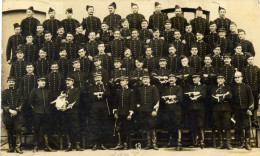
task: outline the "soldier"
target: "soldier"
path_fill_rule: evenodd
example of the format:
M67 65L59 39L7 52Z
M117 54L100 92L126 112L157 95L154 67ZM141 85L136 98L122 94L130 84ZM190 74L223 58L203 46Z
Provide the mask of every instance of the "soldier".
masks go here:
M196 34L198 30L202 30L202 33L203 31L205 35L206 34L208 33L209 25L209 24L206 19L202 17L203 13L203 11L201 7L200 6L196 8L196 16L192 21L191 19L190 24L192 25L193 31L191 31L195 34Z
M166 126L167 124L168 136L168 142L166 146L163 147L167 147L166 148L171 146L172 145L173 137L174 132L178 131L177 148L176 150L181 150L181 145L182 133L180 129L181 127L181 112L182 92L182 88L178 85L176 85L177 78L175 74L170 74L169 77L169 86L166 86L163 91L162 94L161 98L163 99L164 103L165 106L163 108L165 109L161 109L159 110L163 112L163 120L165 124Z
M132 37L129 41L128 39L127 46L131 51L133 59L135 59L143 55L144 51L144 42L139 39L139 33L137 29L133 28L132 31L131 35Z
M40 23L37 24L35 39L34 37L34 43L40 50L42 48L45 41L44 30L44 28L42 24Z
M242 52L246 54L246 53L250 53L254 56L255 56L255 52L253 44L248 40L246 40L245 35L246 37L246 33L243 29L239 29L238 31L239 41L241 43L242 47Z
M87 54L86 54L88 58L92 61L94 56L96 56L98 53L98 42L96 42L96 33L94 31L90 31L88 35L88 41L84 46L86 50Z
M128 77L126 77L124 76L120 78L120 83L121 87L120 88L116 90L115 99L114 97L115 101L113 103L113 111L114 117L116 121L117 127L114 127L118 129L118 143L116 147L111 149L114 150L121 150L119 149L127 150L128 148L127 141L128 143L128 138L130 134L130 129L132 122L132 115L134 114L135 106L135 93L132 89L128 87Z
M231 40L233 47L234 47L237 42L239 42L238 32L236 23L235 22L231 22L230 25L230 29L229 27L230 32L227 36L228 39Z
M26 10L27 18L23 19L21 22L21 33L24 37L28 32L31 32L33 35L34 37L36 34L36 28L38 23L40 23L39 20L33 17L34 13L34 9L33 6L31 6Z
M108 71L111 71L113 68L113 61L112 57L107 55L105 52L105 47L104 43L100 42L98 45L98 55L97 55L101 60L102 68L103 68Z
M91 31L94 31L97 35L101 28L101 20L97 17L94 16L94 7L90 5L87 5L86 8L87 14L88 12L88 17L84 18L83 19L81 25L82 23L83 29L84 31L85 29L85 37L86 37L88 36ZM86 39L87 42L87 37Z
M233 51L233 46L232 41L226 38L226 30L224 28L220 28L218 29L219 33L218 32L219 36L219 43L221 47L221 49L222 55L226 53L230 53L233 54L234 50Z
M143 69L144 60L142 58L138 58L135 62L136 69L131 72L130 71L130 76L129 81L130 79L129 84L129 86L135 90L136 93L137 91L142 84L142 82L141 81L143 76L147 71Z
M21 26L17 23L15 23L13 24L14 28L14 32L15 34L9 37L7 45L6 52L7 63L10 64L13 62L15 62L17 58L16 59L16 55L15 51L18 49L18 45L23 44L25 43L25 39L21 34Z
M61 24L61 22L57 19L55 18L56 12L53 8L50 7L48 11L49 19L45 20L43 23L43 25L44 29L50 31L53 37L55 38L57 35L57 31L59 27Z
M259 96L260 90L260 71L258 67L254 65L254 59L253 55L249 54L247 56L247 61L248 65L243 68L242 71L242 72L244 76L244 80L245 84L248 84L251 88L253 93L254 99L254 106L253 115L251 121L252 119L252 126L258 128L259 128L259 124L256 119L258 107Z
M159 68L159 58L153 55L153 52L152 47L148 46L145 46L145 53L146 55L144 59L144 67L143 65L144 70L148 72L148 73L152 73L155 69Z
M24 60L28 62L34 62L36 59L38 51L38 47L35 45L33 43L34 38L32 33L28 32L26 35L26 44L20 45L19 47L24 53Z
M71 67L70 68L71 64L70 60L67 59L67 55L66 48L64 47L60 47L59 57L60 55L60 57L58 61L59 70L65 78L66 76L67 78L67 73L70 71Z
M111 3L108 7L109 13L109 15L104 18L103 21L104 22L106 22L109 27L109 30L114 30L116 28L120 28L120 26L121 16L115 13L115 12L117 8L117 6L115 2Z
M94 83L95 81L94 76L96 72L97 74L97 72L101 74L103 83L106 84L108 83L109 79L108 75L108 71L102 67L101 62L101 58L97 56L96 55L93 59L94 65L95 66L93 70L91 72L89 76L89 83Z
M174 9L175 17L173 17L170 19L172 23L172 28L173 28L180 31L181 35L183 35L185 31L185 27L188 22L187 21L183 16L182 18L182 8L180 6L176 5L175 6L175 11Z
M37 76L41 76L46 75L49 73L50 69L50 62L46 57L47 55L46 48L41 48L39 52L39 59L34 63L35 65L35 72Z
M108 30L109 28L108 24L106 22L102 22L101 25L101 31L100 29L99 34L101 35L97 36L97 39L105 44L106 47L108 43L113 40L113 35L112 30Z
M135 59L134 59L130 56L132 56L131 50L127 48L126 47L124 54L125 57L123 58L122 63L122 69L123 67L126 71L126 76L129 76L131 72L135 69Z
M78 57L77 50L78 52L78 45L77 47L76 43L73 42L74 38L74 36L72 32L67 32L66 38L66 42L61 45L62 46L66 48L66 51L68 55L68 59L74 59Z
M174 34L174 38L175 38L172 43L175 47L176 49L176 54L179 56L183 55L188 56L188 51L187 47L181 40L181 32L179 30L175 30Z
M62 45L61 44L66 42L66 38L64 28L62 25L58 27L57 30L57 35L53 40L58 48Z
M198 56L198 48L196 44L195 44L191 46L191 51L190 49L191 56L189 58L189 63L190 67L191 67L195 70L193 71L197 73L201 72L202 64L203 62L202 57Z
M25 134L30 134L32 131L32 124L33 114L32 109L28 102L29 100L29 95L32 89L37 87L37 78L35 74L34 73L34 67L32 63L27 63L26 65L26 69L25 69L27 73L21 79L19 86L19 91L23 101L23 106L21 111L23 116L23 124L25 128Z
M223 142L224 138L223 134L223 130L225 130L226 135L226 147L228 150L232 150L231 139L231 131L230 133L231 125L231 109L230 100L232 97L232 93L230 87L224 85L225 79L224 75L218 75L217 78L217 85L213 86L213 88L211 90L211 98L213 105L213 118L214 128L218 130L219 144L218 149L222 149L225 148L225 144Z
M30 93L29 98L29 105L32 107L33 111L33 117L34 137L34 147L33 151L34 153L38 151L38 146L40 133L41 127L43 130L45 146L45 151L53 151L48 142L48 135L50 132L50 103L52 99L52 96L50 90L47 89L46 85L46 81L45 77L41 76L40 76L37 78L38 88L33 88Z
M140 117L140 121L142 124L142 129L146 130L147 132L147 144L145 148L143 149L150 149L152 145L152 149L158 150L156 132L155 125L156 127L157 114L159 107L159 94L158 90L156 86L150 84L150 77L148 73L145 73L142 78L142 80L143 86L142 86L138 89L137 96L137 108L139 112ZM151 134L152 136L152 144L151 141Z
M8 89L3 90L2 95L2 106L1 106L3 110L3 122L6 128L7 132L9 148L7 151L9 153L16 151L16 153L22 154L23 153L21 149L21 135L22 119L21 108L23 103L21 97L19 93L19 90L15 89L15 79L12 77L8 77L7 81ZM15 134L16 136L16 141L14 141L13 135Z
M182 43L185 44L186 48L189 49L190 49L192 44L196 41L196 37L194 33L191 31L193 30L192 25L188 23L187 25L186 23L185 30L185 34L184 32Z
M235 71L236 71L234 66L232 65L231 64L231 58L230 54L225 54L224 57L224 64L222 68L220 68L219 73L225 76L225 84L229 86L232 86L234 83L234 77Z
M231 20L225 17L226 13L226 9L222 7L219 6L218 12L219 14L219 18L215 19L214 22L216 23L217 27L217 29L221 28L225 28L226 31L227 29L227 34L231 33L229 31Z
M148 29L148 21L144 19L143 19L141 23L141 29L139 33L140 34L139 36L140 40L144 41L145 44L149 44L151 39L153 38L153 33L151 29Z
M15 78L16 80L16 86L17 88L20 82L20 79L26 74L26 70L25 70L27 62L25 61L24 60L24 55L23 51L18 49L15 53L16 53L16 55L17 61L13 63L12 63L9 76Z
M167 69L174 73L178 73L178 71L181 67L181 62L180 57L176 55L176 49L174 45L172 44L171 44L167 47L169 47L169 54L167 58Z
M74 36L74 42L77 43L75 44L79 46L84 45L86 39L84 34L83 33L83 28L81 24L77 24L75 30L76 30L76 34Z
M196 35L196 39L197 39L195 43L197 44L198 50L198 55L203 58L207 55L210 54L210 50L209 45L205 42L203 40L204 35L203 32L202 32L199 30L198 30Z
M246 84L242 82L243 78L243 76L241 72L236 72L234 76L236 84L232 87L232 101L233 107L232 105L235 120L236 122L235 128L240 138L240 145L242 145L238 148L244 148L244 146L247 150L251 150L250 143L250 132L251 124L250 117L254 108L254 99L252 91L249 85ZM244 129L245 131L245 136L244 133Z
M43 32L45 33L44 38L45 38L45 42L44 42L43 46L46 50L48 58L48 60L57 60L58 56L57 51L58 51L58 47L56 47L60 44L56 44L56 43L52 41L52 36L50 32L48 31Z
M224 62L223 61L223 56L219 55L221 54L221 49L219 44L215 43L214 46L213 51L212 62L212 66L219 71L219 69L223 66Z
M88 76L89 74L93 68L93 62L91 61L90 60L86 55L86 49L85 51L84 47L80 46L78 51L80 63L80 70L85 71Z
M155 2L154 6L155 8L155 12L154 10L153 16L152 14L149 18L149 24L148 28L150 29L154 29L156 28L160 30L158 31L163 31L164 27L164 21L168 19L168 16L165 14L161 12L161 10L162 8L160 3L159 2Z
M107 125L109 122L110 109L107 101L110 95L110 92L106 83L102 80L102 76L99 72L94 75L94 82L89 84L89 93L88 93L91 105L90 107L89 122L91 134L91 141L93 145L92 150L97 150L99 145L102 150L107 150L107 148L102 144L104 144L104 140L107 136Z
M165 47L167 47L167 46L164 40L163 40L159 38L160 36L160 32L158 28L154 28L153 31L153 38L149 43L150 47L151 46L153 53L154 56L157 57L162 57L167 55L166 52Z
M219 36L216 30L217 30L217 26L216 23L211 21L209 24L209 30L210 32L205 36L204 41L209 45L210 51L212 51L214 47L214 44L219 42Z
M73 32L71 33L75 34L75 29L77 24L79 24L78 20L77 20L73 18L72 19L73 12L72 8L68 8L65 13L66 15L66 19L65 19L61 21L61 25L64 27L65 33L66 34L69 32Z
M137 4L133 3L131 3L131 8L133 13L126 16L126 20L127 19L129 23L129 27L131 30L134 29L140 30L141 28L141 23L143 19L145 19L144 15L138 13L139 7Z
M66 90L63 91L61 95L66 97L68 103L65 110L62 112L61 117L62 122L65 127L66 137L67 137L68 145L67 149L64 151L67 152L72 151L72 143L76 144L75 145L76 151L83 151L83 150L80 146L79 126L79 116L78 116L80 96L80 91L78 88L74 88L74 80L73 78L68 76L65 81L66 81Z
M242 45L239 43L237 43L234 48L235 48L235 52L231 59L232 64L235 68L236 70L241 72L244 67L246 66L247 62L247 60L242 51Z
M115 58L117 57L122 59L123 57L125 46L126 48L125 41L121 39L121 37L120 30L118 29L114 29L114 39L110 42L109 43L107 47L106 53L110 56L113 56L111 57Z
M212 64L212 59L210 55L206 55L204 59L204 62L205 66L203 66L201 70L202 78L202 83L208 85L206 86L210 86L216 83L216 76L218 73L218 72L217 68L213 67Z
M124 68L123 70L121 67L122 64L121 59L117 58L115 58L114 61L114 68L111 72L109 77L110 81L109 81L111 86L111 90L110 88L111 92L113 90L116 91L116 89L118 89L120 85L120 79L122 76L126 76L126 72ZM114 92L112 92L112 93L116 93Z
M189 87L188 91L184 93L186 97L189 102L187 107L189 112L190 121L191 127L192 130L195 135L195 146L198 145L198 134L199 132L201 136L200 141L200 145L202 149L205 147L205 143L204 142L205 138L204 133L204 129L205 109L205 104L204 102L206 98L207 92L207 86L203 84L199 83L201 79L199 74L193 74L192 77L193 81L193 85Z
M165 21L164 24L164 28L166 28L162 31L161 35L161 39L163 39L166 43L167 45L173 42L174 38L174 29L172 29L172 25L170 20L169 19Z
M74 59L73 58L72 63L73 70L68 73L68 77L73 78L73 86L76 88L80 89L83 85L84 81L86 81L88 77L87 73L88 75L88 73L85 72L87 71L81 71L80 69L81 63L80 65L80 60L78 59Z
M131 40L131 30L129 28L129 23L127 19L126 18L122 18L121 20L121 24L122 28L120 30L121 38L125 40L127 44L127 42L130 38Z

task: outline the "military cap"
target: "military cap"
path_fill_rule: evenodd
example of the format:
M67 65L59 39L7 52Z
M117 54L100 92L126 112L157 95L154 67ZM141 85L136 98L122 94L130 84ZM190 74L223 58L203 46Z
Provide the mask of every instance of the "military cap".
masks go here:
M153 30L153 33L157 31L159 31L159 29L155 27L156 28L151 29Z
M239 47L237 46L242 46L241 43L237 42L234 46L234 48Z
M45 47L43 47L39 50L42 51L47 52L47 48Z
M50 7L48 11L49 13L55 11L54 9Z
M41 75L37 77L37 81L41 80L45 81L46 80L45 76Z
M143 58L141 57L139 57L135 60L139 62L144 62Z
M17 80L13 77L8 77L7 79L7 83L9 81L15 81Z
M238 29L238 33L243 32L245 33L245 30L242 29Z
M65 80L73 81L75 80L71 77L69 76L65 78L67 79Z
M194 42L191 46L191 50L193 48L198 48L197 44L195 43Z
M95 74L94 72L94 77L101 76L102 76L101 72L96 72Z
M219 6L219 7L218 11L223 10L225 10L225 8Z
M63 25L59 25L58 28L59 29L64 28Z
M66 47L62 46L60 47L60 51L62 51L66 50Z
M121 64L121 59L117 57L115 59L114 57L114 62L120 62Z
M174 47L175 48L174 44L170 44L169 43L168 48Z
M190 26L192 25L189 23L185 23L185 27Z
M43 32L45 33L43 34L51 34L51 32L47 30Z
M68 8L67 10L66 8L66 12L70 13L74 13L73 12L72 8Z
M179 5L175 5L175 9L181 9L181 7Z
M44 26L40 23L41 22L37 23L37 26Z
M214 21L210 21L209 25L217 24L214 22Z
M158 60L161 62L162 61L166 61L168 60L164 57L162 57Z
M93 9L94 7L90 5L87 5L86 8L87 12L88 10L88 9L92 7Z
M168 19L164 21L164 24L170 23L171 25L171 21L172 20Z
M199 5L196 9L197 10L202 11L202 9Z
M14 25L13 23L14 29L20 27L21 27L18 23L14 23Z
M131 2L131 7L135 6L139 6L136 4Z
M31 6L26 10L29 10L34 11L34 10L33 6Z
M126 76L121 76L120 79L120 81L128 81L129 78Z
M168 77L176 77L177 75L178 74L172 73L170 73Z
M142 77L145 78L150 78L150 76L148 72L145 72Z
M226 77L222 74L218 74L217 77L218 78L224 78Z
M72 62L73 64L78 62L79 63L80 62L78 58L76 58L72 60Z
M230 53L226 53L222 56L225 58L231 58L231 54Z
M125 18L122 18L121 20L121 24L125 22L125 21L129 21Z
M220 49L221 45L217 43L216 43L213 44L213 49L217 48L218 46Z
M148 22L146 19L142 19L141 23L145 22L149 23Z
M255 57L250 53L248 53L245 55L247 59L252 58L250 57Z
M27 32L26 34L26 38L28 36L34 36L31 32Z
M113 6L116 10L117 6L115 2L114 2L113 2L108 6Z
M19 49L15 51L17 53L15 54L20 53L24 53L24 51L20 49Z
M156 7L157 6L162 4L158 2L157 2L155 2L154 6Z
M146 50L149 48L153 48L149 45L145 45L144 48Z
M120 33L120 29L119 28L115 28L114 27L113 32L119 31Z
M197 33L204 35L204 32L202 30L198 30Z
M224 28L220 28L219 27L218 32L226 32L226 29Z
M82 25L83 24L77 23L75 28L81 27Z
M74 36L74 33L71 31L70 31L66 33L68 34L66 35L70 34Z
M101 58L97 56L94 56L93 61L96 62L101 60Z
M192 76L192 78L198 77L202 76L198 73L194 73Z

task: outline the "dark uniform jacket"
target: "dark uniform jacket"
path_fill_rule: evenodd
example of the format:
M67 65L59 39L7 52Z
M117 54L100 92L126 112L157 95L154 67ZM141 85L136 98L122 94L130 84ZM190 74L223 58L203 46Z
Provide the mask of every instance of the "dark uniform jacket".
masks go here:
M127 46L131 51L133 59L135 59L139 58L139 57L144 55L144 42L138 39L130 39L132 40L128 40L127 45Z
M34 35L36 35L36 32L37 24L40 23L39 20L33 17L29 18L28 17L24 19L21 21L21 30L22 30L21 34L24 36L29 32L30 32Z
M137 104L140 104L140 111L143 112L150 112L154 110L154 106L158 108L159 108L159 93L157 87L153 85L144 85L140 87L137 94Z
M84 81L86 81L88 77L87 73L83 71L77 70L78 71L74 71L76 70L72 71L68 73L68 77L70 77L74 79L74 87L77 88L81 88L83 85Z
M192 31L195 35L199 29L200 30L205 34L207 34L209 30L208 31L209 27L209 24L205 18L199 17L195 17L197 18L192 19L190 23L192 26Z
M182 92L182 88L178 85L170 85L165 87L162 93L162 97L167 96L175 95L176 96L175 101L178 101L175 103L171 103L169 104L165 103L164 111L181 111L181 107L182 97L183 96ZM166 97L166 99L165 102L167 99Z
M74 41L78 47L79 46L86 44L85 43L86 39L85 35L84 35L80 33L76 33L74 36Z
M82 23L83 29L84 31L85 29L85 36L87 37L90 31L94 31L97 35L98 32L101 28L101 20L97 17L93 16L89 16L85 18L83 18L81 25Z
M124 40L127 41L126 37L130 37L129 36L131 37L131 30L128 28L121 28L120 30L121 38L122 36Z
M90 41L88 42L84 45L86 52L86 56L92 56L92 57L97 55L98 53L98 48L97 50L98 46L98 42L94 41Z
M227 34L229 34L230 30L229 32L230 28L229 30L230 26L231 20L227 18L218 18L213 21L216 23L217 27L217 29L221 28L225 28L226 31L227 29Z
M55 37L57 36L57 32L58 28L61 24L61 22L59 20L55 19L48 19L44 21L43 24L44 30L50 31L49 32L53 35L51 36Z
M29 98L29 105L31 105L34 113L39 113L41 114L50 113L50 103L53 99L50 90L48 90L44 88L33 88L31 92Z
M40 49L42 48L45 41L45 40L43 32L42 34L36 34L34 38L34 41L33 41L36 46Z
M22 98L23 99L24 99L28 100L29 98L30 93L32 89L37 87L37 78L35 74L30 75L26 74L28 75L24 75L21 80L19 86L19 91Z
M256 66L252 65L248 65L246 66L242 69L243 77L243 81L250 86L253 92L257 92L259 95L260 91L260 69Z
M161 31L163 31L164 27L164 23L168 18L168 16L166 14L162 13L158 13L154 12L153 15L152 14L149 18L149 24L148 28L151 29L157 28Z
M121 67L126 69L126 75L129 76L131 72L135 69L135 60L134 59L130 57L130 58L125 57L122 61L122 66Z
M201 70L203 61L202 58L197 55L193 55L189 57L189 63L190 67L192 67L196 73L200 72Z
M71 18L73 19L65 19L61 21L61 25L64 27L65 35L68 31L69 32L75 33L76 30L75 29L78 24L79 24L78 20Z
M214 48L213 48L215 43L219 43L219 40L220 38L217 32L211 33L213 32L209 32L204 38L203 40L208 44L210 52L212 52Z
M71 89L66 89L65 92L66 93L68 94L67 100L69 104L73 103L74 101L75 103L72 108L73 109L69 109L65 111L64 112L64 113L68 113L68 114L72 113L76 114L74 113L78 113L79 107L80 94L80 90L77 88L69 88Z
M235 84L232 88L232 95L233 93L232 99L233 109L237 110L244 109L248 109L253 106L254 102L253 94L251 89L249 85L242 83L240 84Z
M188 52L191 48L191 45L196 41L196 37L194 33L184 33L183 37L182 37L184 41L185 39L186 43L187 44L185 44Z
M245 56L244 55L235 53L232 57L231 60L231 64L239 71L241 71L244 66L246 66L247 62L247 60Z
M88 57L84 56L86 57L81 57L79 58L80 62L80 69L81 71L85 71L88 76L91 71L93 67L93 62L90 61Z
M61 58L58 60L59 70L64 76L65 77L67 77L67 73L69 72L72 67L70 66L72 66L70 61L66 58Z
M140 40L144 41L146 44L146 42L148 39L152 39L153 37L152 31L151 33L148 29L141 29L139 33L139 36Z
M159 39L152 39L149 44L151 46L153 53L152 52L153 56L158 57L168 56L167 55L167 46L165 42L163 41L165 40Z
M254 56L255 56L255 52L254 47L252 43L253 42L251 42L248 40L240 40L239 42L241 43L242 47L242 52L245 52L250 53Z
M149 57L145 57L143 65L144 70L146 68L147 68L149 73L153 72L155 69L159 68L159 59L156 57L153 56Z
M129 28L131 29L136 28L134 29L140 30L141 28L141 23L143 19L145 19L144 15L137 13L133 13L126 16L127 21L128 19L129 24Z
M43 45L44 48L45 46L47 54L47 58L50 60L57 60L58 58L58 51L59 47L56 46L59 46L54 43L56 42L50 41L45 41ZM67 52L68 54L68 51Z
M180 57L176 55L174 56L169 55L167 58L167 70L168 68L171 72L176 73L178 72L181 67L181 61Z
M126 45L125 46L125 41L120 39L115 39L110 42L108 44L106 52L111 53L112 57L115 58L121 58L122 60L124 52Z
M15 110L19 112L20 109L21 111L22 103L23 105L21 98L21 94L20 96L19 90L13 88L10 88L3 90L2 95L1 107L3 108L4 113L10 114L9 113L9 109Z
M234 83L234 77L235 71L235 67L231 65L223 65L222 69L221 67L219 73L224 75L225 77L225 84L229 85L233 85Z
M45 58L46 59L39 59L34 63L35 69L35 71L36 75L40 76L41 75L47 75L50 71L50 62L49 60Z
M105 84L107 84L109 80L108 71L105 69L101 67L102 68L94 68L91 72L89 76L89 83L94 83L95 82L94 79L94 74L98 72L99 73L101 73L102 77L102 82Z
M108 24L109 28L109 30L114 30L116 28L120 28L121 17L120 15L111 13L112 14L110 14L103 19L103 22L106 22Z
M219 55L213 55L212 58L212 66L219 71L219 69L223 66L224 62L223 60L223 56Z
M24 60L28 62L33 62L37 60L36 58L38 58L38 54L39 50L37 46L33 44L25 44L20 47L21 49L24 53Z
M18 49L18 45L26 43L25 42L25 38L20 34L18 35L13 35L9 37L6 49L6 57L7 61L11 59L14 61L16 60L16 53L15 51ZM13 60L14 58L15 60Z
M187 21L184 17L180 17L177 16L173 17L170 19L172 24L172 28L176 29L180 31L182 35L185 33L185 27L188 22Z
M224 111L231 110L231 107L229 103L231 101L228 101L232 98L232 94L231 89L229 86L222 85L224 86L215 85L215 87L214 85L212 89L211 87L211 92L212 96L216 96L218 94L226 94L225 96L221 96L220 95L219 100L213 97L211 97L211 101L213 102L213 111Z
M108 71L111 71L113 68L113 58L112 57L105 54L101 54L103 55L96 55L99 56L101 58L101 62L102 68L103 68ZM94 69L94 66L93 67Z
M202 42L198 41L196 41L196 42L198 49L198 57L199 55L202 59L203 58L207 55L211 53L209 52L211 52L207 43L203 41Z
M181 40L174 40L172 43L176 49L176 54L179 56L183 55L188 56L188 52L187 47L185 44L183 44Z
M237 33L231 33L233 32L229 33L227 36L227 39L231 40L233 46L234 48L239 41L239 38Z
M161 37L164 37L164 41L165 41L167 45L173 42L174 40L174 31L170 30L163 30L161 33Z
M183 67L183 66L179 69L178 74L182 77L180 78L179 79L178 84L179 84L183 87L190 86L192 84L192 80L191 77L194 72L194 68L187 66ZM188 74L189 74L188 77L184 78L184 75Z
M51 72L46 76L47 80L47 84L48 88L52 93L55 98L60 95L60 92L65 89L65 79L63 75L59 72Z
M121 69L116 69L112 70L109 76L110 81L112 79L118 79L123 76L126 76L126 71L120 68Z
M107 85L105 84L101 84L91 83L89 86L89 97L91 104L91 109L109 109L108 106L107 100L108 98L109 100L110 92ZM100 93L98 92L102 93L102 99L98 99L96 95L93 94L98 93Z
M229 53L233 54L234 53L234 49L233 46L232 41L226 38L219 38L219 42L221 50L221 53L222 55L226 53Z
M101 41L106 45L111 41L112 41L114 37L113 36L109 31L105 31L105 32L100 30L99 32L100 36L101 37L97 40Z
M188 109L195 110L204 110L205 108L205 100L207 92L207 86L203 84L198 84L200 85L193 85L189 87L188 92L200 92L200 94L201 96L196 99L198 100L191 100L189 95L184 94L186 95L185 96L189 99L190 102L188 104ZM192 94L191 97L193 96Z
M20 81L18 80L23 77L22 76L26 74L26 66L27 62L23 60L18 60L20 61L17 61L13 63L12 63L9 76L12 77L16 78L16 84L19 84Z
M218 70L212 66L206 66L206 65L202 67L201 71L202 77L202 81L201 81L203 84L210 85L216 84L216 77L218 73ZM204 77L204 74L207 74L208 76L209 77Z
M62 46L65 47L67 54L68 59L73 59L78 57L78 48L76 44L72 42L68 43L68 42L64 43L63 42Z

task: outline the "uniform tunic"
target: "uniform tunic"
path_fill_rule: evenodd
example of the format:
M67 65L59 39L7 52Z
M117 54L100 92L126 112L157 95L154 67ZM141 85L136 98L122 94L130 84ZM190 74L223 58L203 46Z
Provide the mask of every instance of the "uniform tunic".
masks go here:
M212 58L212 66L219 71L219 70L223 65L224 64L223 57L219 55L213 55Z
M238 71L242 71L242 69L245 65L246 67L247 62L246 57L244 55L235 53L232 57L231 59L232 63L232 64Z
M6 49L6 57L7 61L9 60L16 61L16 52L15 52L20 44L25 44L25 38L20 34L18 35L13 35L9 37Z
M240 40L239 42L241 43L242 47L242 52L245 52L250 53L254 56L255 56L255 52L254 47L252 43L253 42L251 42L248 40Z
M116 28L120 28L121 16L117 14L112 13L110 14L103 19L103 22L106 22L108 24L109 28L109 30L114 30Z
M110 42L108 44L106 52L111 53L112 57L115 58L123 58L124 51L126 46L125 43L125 41L120 39L115 39Z
M105 31L103 31L98 32L100 33L100 38L97 40L101 41L106 45L113 40L113 35L108 31L103 32Z
M24 36L28 33L30 32L34 35L36 35L36 32L37 24L40 23L39 20L33 17L29 18L28 17L24 19L21 21L21 30L22 30L21 34Z
M57 31L59 26L61 26L61 22L57 19L48 19L44 21L43 24L44 30L45 30L49 31L52 35L54 37L58 36L57 35Z
M209 24L205 18L199 17L195 17L197 18L192 19L190 23L192 26L192 31L195 35L199 29L201 31L205 34L207 34L209 30L208 31L209 27Z
M192 67L196 73L200 72L201 70L203 61L202 58L197 55L193 55L189 57L189 63L190 67Z
M135 69L135 60L134 59L130 57L130 58L125 57L122 61L122 66L121 67L126 69L126 75L129 76L131 72Z
M103 55L96 55L99 56L101 58L101 62L102 68L103 68L108 71L110 71L114 68L113 64L113 60L112 57L105 54L101 54ZM94 66L93 67L94 69Z
M46 59L41 59L37 60L34 64L36 65L34 65L35 67L35 71L36 75L40 76L47 75L49 73L50 69L50 62L49 60L45 58Z
M179 56L183 55L188 56L189 54L188 53L187 46L184 44L183 44L181 40L174 40L172 44L173 44L176 49L176 54Z
M194 42L197 44L198 50L198 57L199 55L202 59L203 58L207 55L211 53L209 47L209 46L206 42L202 41L201 42L199 41Z
M128 19L129 24L129 28L131 29L136 28L134 29L140 30L141 28L141 23L143 19L145 19L144 15L137 13L133 13L126 16L127 21Z
M222 69L221 67L219 73L224 75L225 77L225 83L228 85L233 85L234 83L234 77L235 71L235 67L231 65L223 65Z
M68 77L70 77L74 79L74 86L75 88L79 88L83 87L84 80L85 81L86 81L88 77L87 73L85 71L75 70L73 71L72 71L68 73Z
M23 60L18 60L12 64L11 67L9 76L12 77L14 77L16 80L16 85L18 88L20 81L20 80L26 73L26 66L27 62Z
M70 43L66 42L67 43L63 43L62 46L65 47L67 54L68 59L73 59L78 57L78 47L75 43L71 42Z
M239 41L239 38L237 33L231 33L233 32L229 33L227 36L227 39L231 40L232 44L232 45L234 48Z
M167 58L167 70L168 68L171 72L176 73L178 72L181 67L181 60L179 56L175 55L171 56L173 55L169 55Z
M147 68L149 73L153 72L155 69L159 68L159 59L156 57L150 56L152 57L146 57L144 60L143 68L145 68L143 69Z
M21 50L24 52L24 60L28 62L33 62L37 59L35 58L38 58L38 51L39 51L37 46L33 44L25 44L21 46Z
M61 72L64 77L67 77L67 73L69 72L72 67L71 66L71 62L66 58L60 58L58 61L59 68L59 72Z
M135 59L139 58L139 57L144 55L144 42L138 39L132 39L127 42L127 46L131 51L133 59Z
M93 67L93 62L90 61L88 57L84 56L86 57L81 57L79 58L80 62L80 69L81 71L85 71L87 74L88 76L91 71Z
M75 29L78 24L79 24L78 20L71 18L73 19L65 19L61 21L61 25L64 27L65 35L68 31L69 32L75 33L77 31Z
M56 42L50 41L45 41L43 45L43 47L47 48L46 49L47 55L48 60L57 60L58 58L58 49L60 48L56 46L59 46L54 43ZM68 51L67 52L68 54Z
M74 36L74 41L78 46L86 44L85 43L86 39L85 35L79 33L75 33L77 34Z
M213 48L215 43L219 43L219 41L220 37L219 37L218 33L214 32L214 33L211 32L209 33L205 36L203 40L208 44L210 52L212 52L214 48Z
M42 48L45 41L45 40L43 32L42 34L36 34L35 38L34 39L34 43L40 50Z
M152 39L149 44L151 46L153 53L152 52L153 56L158 57L160 57L167 56L166 51L167 51L166 49L167 45L166 44L164 41L165 40L159 39Z
M89 32L93 31L97 34L98 32L101 28L101 20L97 17L93 16L89 16L85 18L83 18L81 25L82 23L83 29L84 31L85 29L85 36L87 37L89 33Z
M173 17L170 19L172 24L172 28L176 29L180 31L182 35L185 33L185 27L188 22L187 21L184 17L180 17L177 16Z
M95 82L94 77L95 73L101 73L102 78L102 82L105 84L107 84L109 80L108 71L105 69L101 67L102 68L94 68L91 72L89 76L89 83L94 83Z
M188 52L191 48L191 46L196 40L196 36L192 33L184 33L183 37L183 41L184 39L186 41L186 45Z
M216 75L218 74L218 70L211 65L209 66L204 65L206 66L202 67L201 71L202 77L202 83L207 85L207 86L211 85L216 84ZM206 77L203 75L205 74L209 75Z
M165 14L160 12L161 13L158 13L154 12L153 15L152 14L149 18L149 24L148 28L151 29L157 28L161 31L163 31L164 27L164 23L168 18L169 17Z
M174 31L170 30L164 30L163 32L162 30L161 37L164 37L164 41L165 41L167 45L173 42L174 40Z
M97 55L98 53L98 48L97 50L98 46L98 42L94 41L90 41L88 42L84 45L86 52L86 56L92 56L92 57Z
M219 42L221 50L221 53L222 55L226 53L230 53L233 54L234 52L234 48L231 40L230 40L226 38L219 38Z
M139 36L140 40L144 41L146 44L146 42L148 39L152 39L153 37L152 31L151 33L148 29L141 29L139 33Z
M225 28L226 31L227 29L227 33L228 35L230 31L229 30L231 22L231 20L227 18L218 18L213 21L216 23L217 27L217 29L221 28Z

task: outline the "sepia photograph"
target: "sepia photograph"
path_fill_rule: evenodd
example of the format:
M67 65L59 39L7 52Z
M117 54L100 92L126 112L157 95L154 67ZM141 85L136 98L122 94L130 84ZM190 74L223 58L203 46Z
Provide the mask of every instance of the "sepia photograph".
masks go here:
M260 53L260 0L73 0L2 0L1 80L0 155L6 156L10 155L69 156L73 155L108 156L147 156L189 155L235 156L239 155L260 156Z

